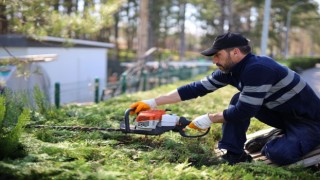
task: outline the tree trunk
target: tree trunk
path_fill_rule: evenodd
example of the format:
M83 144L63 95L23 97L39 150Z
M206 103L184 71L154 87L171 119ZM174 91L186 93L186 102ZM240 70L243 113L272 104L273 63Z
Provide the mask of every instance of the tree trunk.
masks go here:
M69 14L73 13L72 12L73 6L72 0L64 0L64 5L66 9L66 13Z
M233 19L232 4L232 0L217 0L218 4L219 2L220 9L220 13L221 13L218 31L219 34L230 31L234 31L233 24L234 26Z
M141 0L140 3L140 13L139 18L140 16L140 21L138 25L137 33L138 41L138 50L137 55L138 59L142 58L144 54L148 49L147 45L148 41L148 26L149 28L148 19L148 10L149 12L148 5L148 0Z
M219 23L219 27L217 28L218 32L218 34L222 34L224 31L224 26L226 17L225 16L225 10L224 12L225 5L225 1L223 0L217 0L218 4L219 2L220 10L221 15L220 13Z
M75 10L73 11L78 12L78 8L79 0L76 0L75 3Z
M152 47L154 47L154 42L156 34L155 32L156 28L151 21L153 20L153 15L157 13L152 10L155 10L151 7L154 7L156 4L156 0L149 0L149 5L147 6L151 8L148 8L148 16L149 14L148 23L148 31L147 46L147 50L151 48ZM153 55L149 55L151 56L147 57L147 61L154 59L154 57Z
M185 18L186 4L185 2L181 2L180 5L179 17L180 31L180 49L179 54L180 60L184 60L185 58Z
M126 38L127 48L126 53L124 57L126 61L131 60L133 59L129 59L129 54L134 50L133 45L134 38L136 38L136 32L137 28L136 27L137 21L137 17L134 15L130 15L133 10L136 14L136 12L138 8L138 5L136 0L128 0L128 2L125 8L124 7L126 15L128 18L128 25L126 29L125 30L126 34Z
M114 38L115 36L114 41L115 45L113 57L114 60L119 61L119 45L118 41L119 31L119 12L118 12L114 14Z
M0 34L4 34L8 33L8 22L6 14L6 5L2 3L0 3Z
M53 7L55 11L59 11L59 5L60 7L59 0L54 0L53 3Z
M226 14L228 22L228 30L226 31L235 31L234 24L233 16L232 3L233 0L226 0L225 14Z

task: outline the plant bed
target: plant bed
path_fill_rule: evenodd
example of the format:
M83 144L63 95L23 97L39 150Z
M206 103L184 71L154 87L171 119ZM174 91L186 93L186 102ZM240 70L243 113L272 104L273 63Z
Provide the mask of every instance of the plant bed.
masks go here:
M119 132L102 132L98 131L90 132L49 129L26 129L20 139L23 148L26 153L24 156L12 158L8 157L0 160L0 179L294 179L319 179L320 175L316 169L298 166L288 167L276 167L267 165L261 162L247 163L242 163L232 166L213 161L216 156L214 152L217 143L221 137L221 124L214 124L206 137L191 139L185 138L174 132L167 132L160 136L150 136L130 134L126 134ZM109 127L118 128L119 124L123 119L124 112L130 104L138 100L151 98L168 92L190 81L180 81L174 84L159 87L151 91L137 93L113 98L98 104L83 106L72 105L64 106L60 109L48 108L39 108L31 113L31 119L30 123L35 124L65 126ZM161 109L170 108L172 113L191 119L208 112L221 111L227 107L233 94L238 91L233 88L227 87L214 93L201 98L172 105L164 105ZM253 118L248 133L252 133L268 127Z

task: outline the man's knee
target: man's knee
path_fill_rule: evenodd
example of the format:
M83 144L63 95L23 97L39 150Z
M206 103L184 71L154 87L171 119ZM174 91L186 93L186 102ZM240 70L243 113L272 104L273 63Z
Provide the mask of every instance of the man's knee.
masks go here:
M274 144L271 142L270 142L266 144L262 151L262 155L263 154L270 160L275 163L279 165L286 165L294 163L298 161L302 155L301 154L299 151L299 148L286 145L287 144L282 144L278 143Z

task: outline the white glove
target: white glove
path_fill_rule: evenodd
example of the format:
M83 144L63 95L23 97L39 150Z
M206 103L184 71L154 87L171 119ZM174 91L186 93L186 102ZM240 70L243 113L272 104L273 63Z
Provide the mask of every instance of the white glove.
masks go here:
M190 128L203 130L209 128L211 126L212 122L209 117L209 114L205 114L205 115L200 116L195 119L188 125Z

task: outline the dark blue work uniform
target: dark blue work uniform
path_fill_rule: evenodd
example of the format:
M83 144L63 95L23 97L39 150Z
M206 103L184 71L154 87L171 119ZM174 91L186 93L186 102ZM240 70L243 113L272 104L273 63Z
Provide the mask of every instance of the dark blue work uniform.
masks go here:
M246 57L234 66L229 73L223 73L219 69L203 79L178 88L178 92L182 100L186 100L203 96L227 85L231 85L237 88L240 92L234 95L228 108L223 111L225 122L223 125L223 135L218 147L236 153L242 153L246 137L246 132L250 123L250 118L255 117L259 120L273 127L283 129L285 133L282 137L269 141L265 146L262 153L275 163L282 164L289 164L297 161L304 155L320 144L320 100L315 93L310 87L298 74L268 57L263 56L259 56L249 53Z

